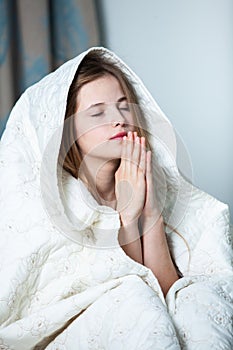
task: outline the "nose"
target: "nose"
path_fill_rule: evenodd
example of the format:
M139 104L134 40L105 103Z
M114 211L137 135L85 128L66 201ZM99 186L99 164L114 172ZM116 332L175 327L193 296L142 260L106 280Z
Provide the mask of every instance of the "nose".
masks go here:
M114 127L119 126L117 125L124 126L125 123L122 121L113 121L112 124Z
M125 125L125 118L121 112L119 110L117 106L112 106L111 115L111 120L112 124L114 127L118 125L122 125L121 126Z

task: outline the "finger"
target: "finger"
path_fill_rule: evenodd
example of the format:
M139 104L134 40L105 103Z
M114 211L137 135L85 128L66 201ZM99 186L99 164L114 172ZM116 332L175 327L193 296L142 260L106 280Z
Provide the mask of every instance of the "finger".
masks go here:
M140 143L140 139L137 135L137 132L134 132L134 145L132 157L132 175L137 175L140 159L140 150L141 148Z
M140 159L139 166L141 170L145 175L146 169L146 154L145 141L145 137L141 137L141 146Z
M148 174L150 174L152 169L151 163L152 159L152 155L150 150L148 151L147 152L147 157L146 172Z
M147 159L146 164L146 180L148 184L148 185L151 189L152 183L152 154L150 150L148 152L147 150L146 159Z
M122 144L121 157L121 165L120 165L122 169L123 174L124 173L126 169L126 154L127 140L127 136L125 136L124 135Z
M133 135L131 131L130 132L129 130L127 139L126 144L126 157L125 162L126 160L125 167L126 171L130 174L131 170L131 164L132 160L131 160L133 148Z

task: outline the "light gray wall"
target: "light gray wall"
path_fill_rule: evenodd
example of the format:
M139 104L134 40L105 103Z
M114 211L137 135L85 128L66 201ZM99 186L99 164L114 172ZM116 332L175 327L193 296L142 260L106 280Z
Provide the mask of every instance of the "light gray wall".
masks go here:
M192 182L198 187L214 196L223 202L229 204L231 211L231 221L233 221L233 159L232 155L233 147L233 119L232 115L233 105L233 0L227 0L100 0L105 40L103 44L120 56L141 78L161 108L170 120L183 142L190 155L193 173Z

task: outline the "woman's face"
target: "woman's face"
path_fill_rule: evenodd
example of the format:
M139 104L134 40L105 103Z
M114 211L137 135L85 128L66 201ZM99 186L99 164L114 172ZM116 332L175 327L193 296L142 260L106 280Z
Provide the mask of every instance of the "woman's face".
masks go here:
M77 99L77 112L75 116L75 131L76 129L77 142L83 155L87 155L92 157L106 159L120 158L123 138L110 139L115 135L121 132L133 131L135 128L132 114L126 98L117 79L113 76L109 74L91 82L87 83L81 87Z

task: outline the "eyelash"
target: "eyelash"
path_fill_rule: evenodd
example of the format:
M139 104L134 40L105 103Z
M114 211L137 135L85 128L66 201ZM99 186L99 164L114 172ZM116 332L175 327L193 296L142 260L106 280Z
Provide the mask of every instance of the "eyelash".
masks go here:
M96 114L90 115L93 117L97 117L103 114L103 112L101 112ZM123 107L125 108L121 107L123 108L119 108L120 110L129 111L129 107Z
M123 108L124 107L120 108L119 109L127 111L129 111L129 107L125 107Z
M99 115L103 114L103 112L100 112L100 113L92 115L90 116L94 117L101 116Z

